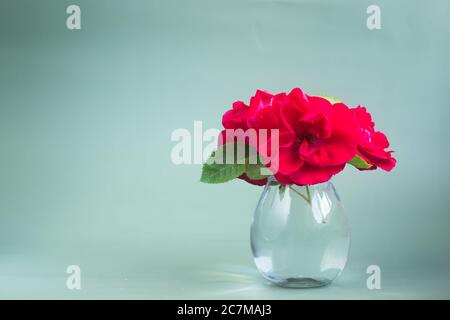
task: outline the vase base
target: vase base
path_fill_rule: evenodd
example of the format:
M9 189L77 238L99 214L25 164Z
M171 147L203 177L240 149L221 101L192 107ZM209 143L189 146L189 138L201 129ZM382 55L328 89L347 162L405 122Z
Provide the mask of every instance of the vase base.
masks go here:
M276 281L272 280L271 281L275 284L282 287L293 288L313 288L325 286L330 284L331 282L330 280L324 279L302 278L287 278L289 279L284 279L280 281Z

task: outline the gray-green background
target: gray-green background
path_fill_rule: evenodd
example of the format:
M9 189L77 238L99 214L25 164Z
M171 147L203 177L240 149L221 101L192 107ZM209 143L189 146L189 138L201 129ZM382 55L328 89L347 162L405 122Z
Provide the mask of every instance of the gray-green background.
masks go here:
M0 0L0 298L288 298L450 298L450 245L449 148L450 30L450 4L446 1L217 1L105 1L26 1ZM333 180L346 206L353 233L349 265L341 277L329 287L310 290L287 290L270 286L258 275L252 261L249 244L249 226L261 189L239 181L215 186L199 184L199 165L174 166L170 159L172 131L177 128L193 129L193 120L203 120L204 128L219 127L222 112L236 99L248 100L257 88L284 92L298 85L308 92L340 97L350 105L365 104L373 114L379 129L387 133L399 165L391 172L358 172L350 168ZM74 263L82 268L82 291L67 291L65 268ZM82 30L66 30L66 8L70 4L79 4L82 12ZM382 269L382 290L369 291L366 287L366 268L373 263ZM369 31L366 27L366 9L371 3L381 6L382 30Z

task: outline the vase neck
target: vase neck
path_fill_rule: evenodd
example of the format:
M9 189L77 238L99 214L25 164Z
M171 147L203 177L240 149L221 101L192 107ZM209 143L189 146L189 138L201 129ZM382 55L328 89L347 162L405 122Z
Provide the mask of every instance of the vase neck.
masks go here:
M289 193L291 197L298 198L302 198L305 202L312 206L313 198L316 194L320 194L324 192L328 192L332 190L334 191L334 187L330 181L322 183L311 185L297 185L293 184L289 185L279 184L275 179L271 177L268 181L266 188L280 193L280 195L284 195L287 193Z

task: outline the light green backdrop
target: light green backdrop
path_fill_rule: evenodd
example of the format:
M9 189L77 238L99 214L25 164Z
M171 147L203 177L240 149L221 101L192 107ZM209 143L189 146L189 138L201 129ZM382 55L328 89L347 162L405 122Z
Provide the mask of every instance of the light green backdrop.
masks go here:
M55 1L0 1L0 298L290 298L450 298L450 176L448 168L449 149L450 29L448 1L375 1L381 8L382 30L367 30L366 9L373 1L255 1L165 1ZM199 184L200 165L176 166L170 161L170 133L177 128L192 129L194 120L202 120L205 128L219 127L221 114L237 99L247 100L257 88L284 92L299 85L309 93L338 96L351 105L366 104L380 128L389 136L399 165L390 173L347 170L333 180L346 206L353 233L350 261L341 278L329 287L311 290L286 290L270 286L258 276L252 262L249 244L249 225L261 189L239 181L215 186ZM76 264L82 269L82 291L66 290L66 266ZM82 30L66 30L66 8L70 4L79 4L82 14ZM370 291L366 288L366 268L373 263L382 269L382 290Z

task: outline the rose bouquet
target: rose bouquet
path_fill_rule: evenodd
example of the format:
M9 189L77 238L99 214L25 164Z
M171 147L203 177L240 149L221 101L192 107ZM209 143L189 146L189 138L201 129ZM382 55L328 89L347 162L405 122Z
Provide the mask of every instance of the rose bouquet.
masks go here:
M350 232L343 207L330 178L343 170L348 163L360 170L373 170L379 168L389 172L396 164L386 136L376 129L370 113L362 106L352 108L333 98L307 95L298 87L287 93L274 94L258 90L247 105L240 100L233 103L232 109L225 112L222 119L223 128L218 138L218 147L203 166L201 181L208 183L222 183L238 178L255 185L266 185L256 208L251 229L251 246L256 266L263 276L278 285L292 287L314 287L329 284L343 271L347 260L350 241Z
M208 183L219 183L239 178L255 185L266 185L268 176L273 176L275 181L283 185L312 185L328 181L334 175L342 171L348 163L361 170L373 170L378 168L389 171L395 166L396 160L392 156L392 151L386 150L389 146L389 141L383 133L376 130L370 113L362 106L352 108L333 98L307 95L299 88L295 88L289 93L279 93L274 95L267 92L258 90L248 105L241 101L234 102L231 110L226 111L222 118L223 129L218 140L219 148L205 164L202 173L201 181ZM232 156L225 151L226 147L231 150ZM240 147L245 150L238 156ZM270 170L260 170L264 167Z

